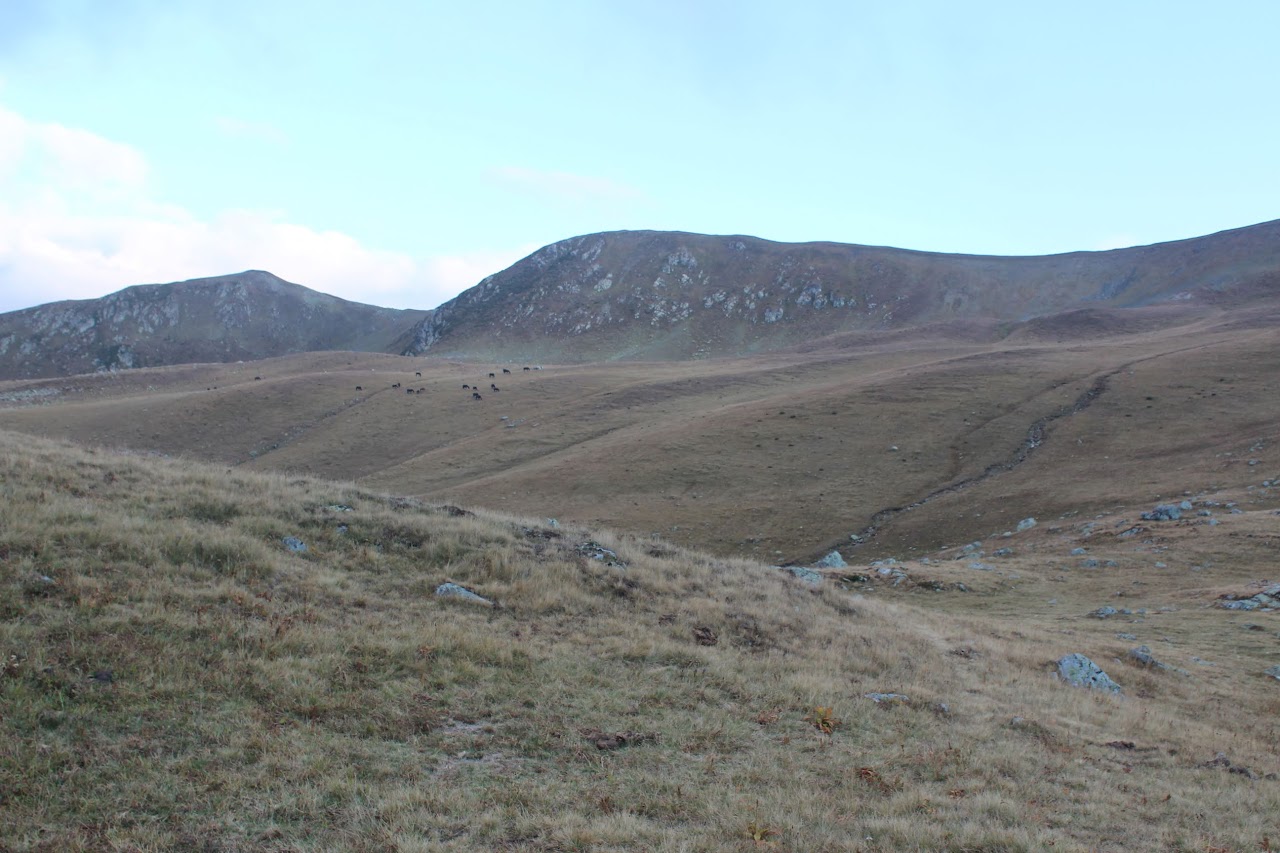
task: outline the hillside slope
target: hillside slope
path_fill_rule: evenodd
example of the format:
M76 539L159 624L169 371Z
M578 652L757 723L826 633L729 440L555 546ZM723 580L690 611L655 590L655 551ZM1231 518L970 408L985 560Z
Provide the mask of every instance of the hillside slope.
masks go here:
M296 352L326 350L384 351L406 328L430 312L396 310L350 302L286 282L267 272L250 271L238 274L173 283L130 287L99 299L58 302L0 315L0 378L47 377L135 367L258 359Z
M1000 574L966 569L961 562L911 563L906 583L867 582L868 566L811 582L759 563L711 558L651 539L395 498L336 482L113 454L0 431L0 848L7 850L709 851L1147 851L1268 850L1280 801L1274 722L1280 683L1262 673L1274 651L1275 614L1207 607L1221 592L1243 591L1269 560L1264 512L1225 517L1221 528L1172 524L1158 533L1171 568L1106 533L1117 519L1019 534ZM1051 676L1055 660L1072 653L1090 655L1120 684L1120 695L1067 686ZM1062 577L1062 554L1079 544L1120 567ZM1122 584L1134 613L1107 621L1083 615ZM495 606L438 595L447 580L480 594ZM1211 575L1187 570L1225 547L1234 557ZM1169 668L1143 665L1125 652L1140 640Z
M837 332L907 328L931 323L983 319L1016 321L1082 307L1129 307L1185 301L1197 306L1230 304L1280 293L1280 220L1188 240L1103 252L1082 252L1040 257L998 257L954 255L834 243L783 244L751 237L639 231L591 234L549 245L448 302L396 342L401 353L514 360L589 361L622 358L662 359L730 355L787 347Z

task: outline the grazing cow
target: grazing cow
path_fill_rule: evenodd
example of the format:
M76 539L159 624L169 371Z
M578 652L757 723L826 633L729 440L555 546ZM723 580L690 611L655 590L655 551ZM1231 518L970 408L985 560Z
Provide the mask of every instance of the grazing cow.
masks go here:
M390 387L394 388L392 389L401 387L401 383L395 383Z
M421 371L415 373L415 374L417 378L421 378L422 376Z
M468 390L472 387L468 384L463 384L462 387L464 390Z
M255 376L254 379L256 381L261 381L262 377L260 376Z
M414 394L415 390L411 388L407 388L409 389L405 389L407 395L408 394Z
M503 368L502 371L503 374L510 374L511 372L509 369Z
M355 387L355 390L359 391L363 391L364 390L363 387L358 385L358 386Z
M522 368L524 372L525 371L529 371L530 369L530 367L526 366Z
M477 392L473 392L472 397L473 399L478 400L482 400L482 396Z
M490 387L493 392L497 392L500 390L499 389L496 385L491 383Z
M488 378L496 378L495 375L495 373L491 372L488 374Z

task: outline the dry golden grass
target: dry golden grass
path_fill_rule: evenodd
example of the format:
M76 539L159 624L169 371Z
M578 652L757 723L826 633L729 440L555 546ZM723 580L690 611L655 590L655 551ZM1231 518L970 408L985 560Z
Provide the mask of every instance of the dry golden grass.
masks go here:
M969 593L829 581L818 591L763 563L698 554L653 538L390 498L350 484L107 452L0 431L0 848L18 850L777 850L800 851L1265 850L1280 845L1277 737L1280 685L1259 673L1275 657L1276 613L1236 614L1205 606L1263 572L1275 519L1263 502L1217 526L1175 525L1129 540L1114 537L1120 517L1052 522L1006 540L1016 552L988 573L938 554L908 564L912 578L966 583ZM1055 658L1076 651L1091 655L1125 687L1123 698L1069 688L1049 675ZM1137 623L1091 620L1085 612L1136 590L1152 612ZM1146 671L1117 660L1131 644L1114 632L1132 631L1183 673ZM434 597L433 589L448 578L496 601L493 609ZM1124 565L1094 572L1064 567L1075 544ZM1220 751L1253 776L1206 765ZM904 693L909 700L880 706L865 693ZM304 539L307 552L289 553L284 536ZM611 548L625 568L589 556Z

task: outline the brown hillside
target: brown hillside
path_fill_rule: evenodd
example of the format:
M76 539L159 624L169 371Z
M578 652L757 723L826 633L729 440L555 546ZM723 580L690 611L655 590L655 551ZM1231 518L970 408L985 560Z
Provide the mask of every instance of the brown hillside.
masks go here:
M379 489L662 536L686 545L780 562L810 560L828 551L902 556L1010 529L1023 517L1053 518L1228 487L1243 488L1280 476L1280 410L1274 405L1280 366L1280 329L1251 322L1265 310L1212 311L1196 319L1156 306L1124 312L1080 313L1013 326L993 342L945 335L954 326L934 326L935 335L877 334L860 341L847 334L797 350L734 359L552 366L531 370L370 354L308 354L243 365L210 365L0 385L0 426L110 446L211 459L227 465L352 479ZM462 384L478 386L484 399L476 401Z

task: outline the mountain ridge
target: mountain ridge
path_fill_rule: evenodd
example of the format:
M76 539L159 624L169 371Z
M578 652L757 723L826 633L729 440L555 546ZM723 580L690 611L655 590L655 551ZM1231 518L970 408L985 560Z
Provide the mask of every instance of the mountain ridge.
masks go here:
M384 351L404 326L430 314L425 311L384 308L345 300L292 283L263 270L250 270L241 273L168 283L131 286L97 299L59 301L0 315L0 378L32 378L182 363L254 360L297 352L327 350Z

